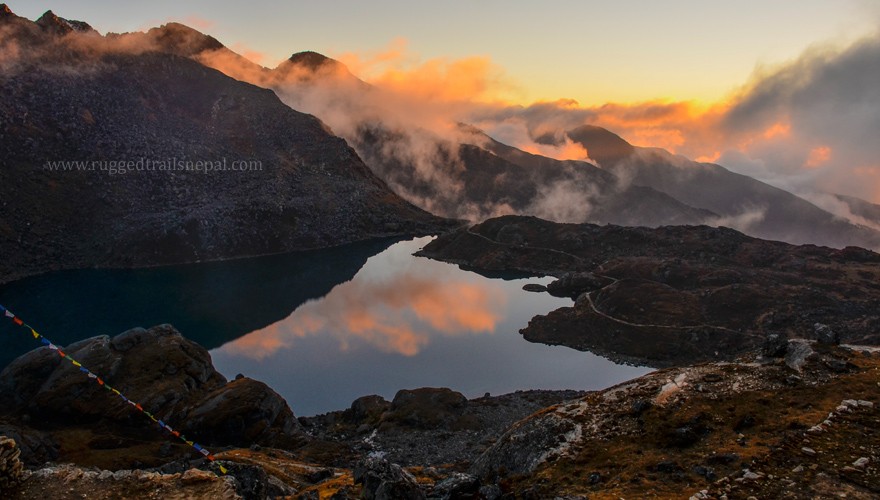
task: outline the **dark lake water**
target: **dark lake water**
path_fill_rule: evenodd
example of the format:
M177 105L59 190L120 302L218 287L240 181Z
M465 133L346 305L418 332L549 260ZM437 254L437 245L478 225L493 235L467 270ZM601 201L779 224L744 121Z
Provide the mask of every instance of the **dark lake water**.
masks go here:
M561 347L529 343L517 333L532 317L568 304L572 301L521 290L524 283L548 283L549 279L491 279L447 264L411 255L430 240L425 238L410 240L361 243L333 249L233 261L133 270L84 270L59 272L23 280L0 287L0 301L56 343L62 345L98 334L114 335L132 327L170 323L191 339L210 349L216 368L229 378L241 373L267 383L287 399L297 415L310 415L347 407L356 397L376 393L390 399L398 389L429 386L454 388L469 397L528 389L600 389L645 373L650 369L619 365L598 356ZM36 346L34 340L9 324L0 326L0 366Z

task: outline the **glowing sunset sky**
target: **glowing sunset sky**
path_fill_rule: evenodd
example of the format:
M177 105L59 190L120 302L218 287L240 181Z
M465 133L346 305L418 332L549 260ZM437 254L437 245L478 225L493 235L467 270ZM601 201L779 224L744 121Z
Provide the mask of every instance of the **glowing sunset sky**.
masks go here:
M299 50L314 50L330 55L379 53L402 40L411 62L440 57L456 59L472 56L485 57L497 67L508 100L526 103L538 100L575 99L583 105L663 99L714 102L747 81L757 65L784 64L815 44L846 44L877 29L880 3L872 0L749 0L734 2L710 2L693 0L645 1L634 0L515 2L504 1L450 2L378 1L289 2L215 0L131 2L14 0L8 3L15 13L35 19L49 8L62 17L85 20L103 33L141 30L175 20L207 32L238 52L262 55L261 63L270 67Z

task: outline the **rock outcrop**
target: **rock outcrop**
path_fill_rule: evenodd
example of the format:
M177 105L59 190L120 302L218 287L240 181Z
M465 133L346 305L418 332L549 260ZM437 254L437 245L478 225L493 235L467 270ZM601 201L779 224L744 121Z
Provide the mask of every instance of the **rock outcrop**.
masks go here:
M245 446L272 443L278 446L294 447L303 443L304 437L300 425L285 401L265 384L244 377L229 383L215 370L206 349L186 339L169 324L147 329L137 328L112 337L102 336L84 340L66 347L62 350L149 412L191 438L204 444ZM147 439L162 443L167 439L149 420L102 386L89 379L46 346L16 359L0 375L0 397L5 403L0 411L0 418L25 428L43 428L50 438L59 429L79 426L101 434L92 440L99 446L124 449L133 430L147 434ZM34 462L37 457L25 456L28 461Z
M390 463L382 459L368 458L354 467L354 479L356 484L363 484L362 498L366 500L422 500L426 498L425 494L420 488L415 478L408 472L396 464Z
M702 360L730 359L764 344L773 334L778 339L798 338L815 339L831 344L838 342L873 345L880 344L880 254L853 247L840 250L810 245L798 246L752 238L731 229L694 226L643 228L554 223L531 217L505 216L441 236L426 246L421 255L464 265L485 272L511 271L559 277L547 286L548 293L575 298L575 304L534 318L521 332L527 340L588 350L613 359L653 366L687 365Z
M473 463L470 472L488 483L497 482L507 493L538 498L572 498L589 497L634 498L643 496L717 498L726 494L733 498L785 498L787 492L812 492L792 498L811 498L843 491L856 498L872 498L880 489L878 469L870 467L880 450L875 429L880 417L875 407L880 393L876 376L880 358L865 349L846 349L814 343L816 351L795 371L780 358L765 358L753 354L736 363L719 362L661 370L577 400L555 405L514 424L489 450Z

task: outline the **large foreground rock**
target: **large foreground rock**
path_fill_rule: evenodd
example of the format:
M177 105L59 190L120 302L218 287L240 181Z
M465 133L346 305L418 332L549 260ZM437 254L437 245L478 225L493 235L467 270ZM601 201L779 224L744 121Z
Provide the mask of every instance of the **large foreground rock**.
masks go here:
M203 444L248 446L255 443L293 446L302 440L301 428L292 411L280 396L263 383L244 377L229 383L213 366L206 350L183 336L169 324L148 329L136 328L113 337L99 336L62 347L63 351L149 412ZM50 440L54 430L80 426L90 431L128 434L137 429L147 430L146 439L164 439L163 434L142 414L114 394L90 379L48 347L42 347L17 359L0 373L0 399L5 403L0 410L0 419L25 429L22 433L31 436L33 427L47 430L46 440Z

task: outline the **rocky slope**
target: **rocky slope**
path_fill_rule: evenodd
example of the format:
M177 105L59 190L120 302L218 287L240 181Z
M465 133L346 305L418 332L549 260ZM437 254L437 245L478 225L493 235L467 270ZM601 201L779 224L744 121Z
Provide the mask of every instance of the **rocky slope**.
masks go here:
M383 235L423 233L442 227L442 222L399 198L369 170L345 141L332 135L318 119L287 107L270 91L238 81L171 50L190 46L189 32L174 26L147 34L102 37L81 23L69 22L48 13L37 24L14 15L5 8L0 20L3 69L0 79L0 243L0 282L51 269L103 266L126 267L221 259L329 246ZM58 165L54 171L50 162L84 161L84 167ZM246 171L232 171L233 162L252 162ZM211 162L213 171L197 166L196 161Z
M642 497L649 494L662 498L823 497L843 491L851 498L874 498L880 491L877 463L880 458L880 377L880 348L835 346L833 339L770 342L732 362L714 362L661 370L603 391L588 393L536 391L469 400L449 389L401 390L390 403L376 396L361 397L347 410L295 421L286 404L258 382L241 379L225 384L215 373L205 352L166 326L147 330L136 330L108 339L91 339L66 349L92 368L111 374L114 383L203 440L218 445L211 450L230 473L224 476L190 449L172 444L127 405L92 392L93 383L77 372L45 361L42 349L26 355L0 375L3 401L11 401L15 411L5 411L2 434L18 428L40 428L54 445L56 465L34 455L33 447L22 446L25 470L10 439L0 439L0 490L5 499L83 495L96 498L127 496L174 498L547 498ZM214 415L221 426L199 419L199 415Z
M728 359L757 346L771 334L786 338L815 338L830 331L848 343L880 344L880 255L854 246L840 250L809 245L799 246L756 239L730 229L701 226L662 227L654 229L554 223L535 218L507 216L494 219L441 236L426 246L421 255L465 265L472 269L488 271L519 271L556 276L560 279L548 285L549 293L576 298L576 304L533 319L522 333L527 340L588 350L613 358L653 366L690 364L698 360Z
M876 428L880 422L877 354L791 340L784 359L751 355L734 363L713 363L663 370L571 402L551 407L517 423L472 466L471 473L486 480L498 480L505 491L518 491L518 498L636 498L650 494L660 498L750 498L826 498L845 492L848 498L875 498L880 492L880 478L876 464L880 447Z

